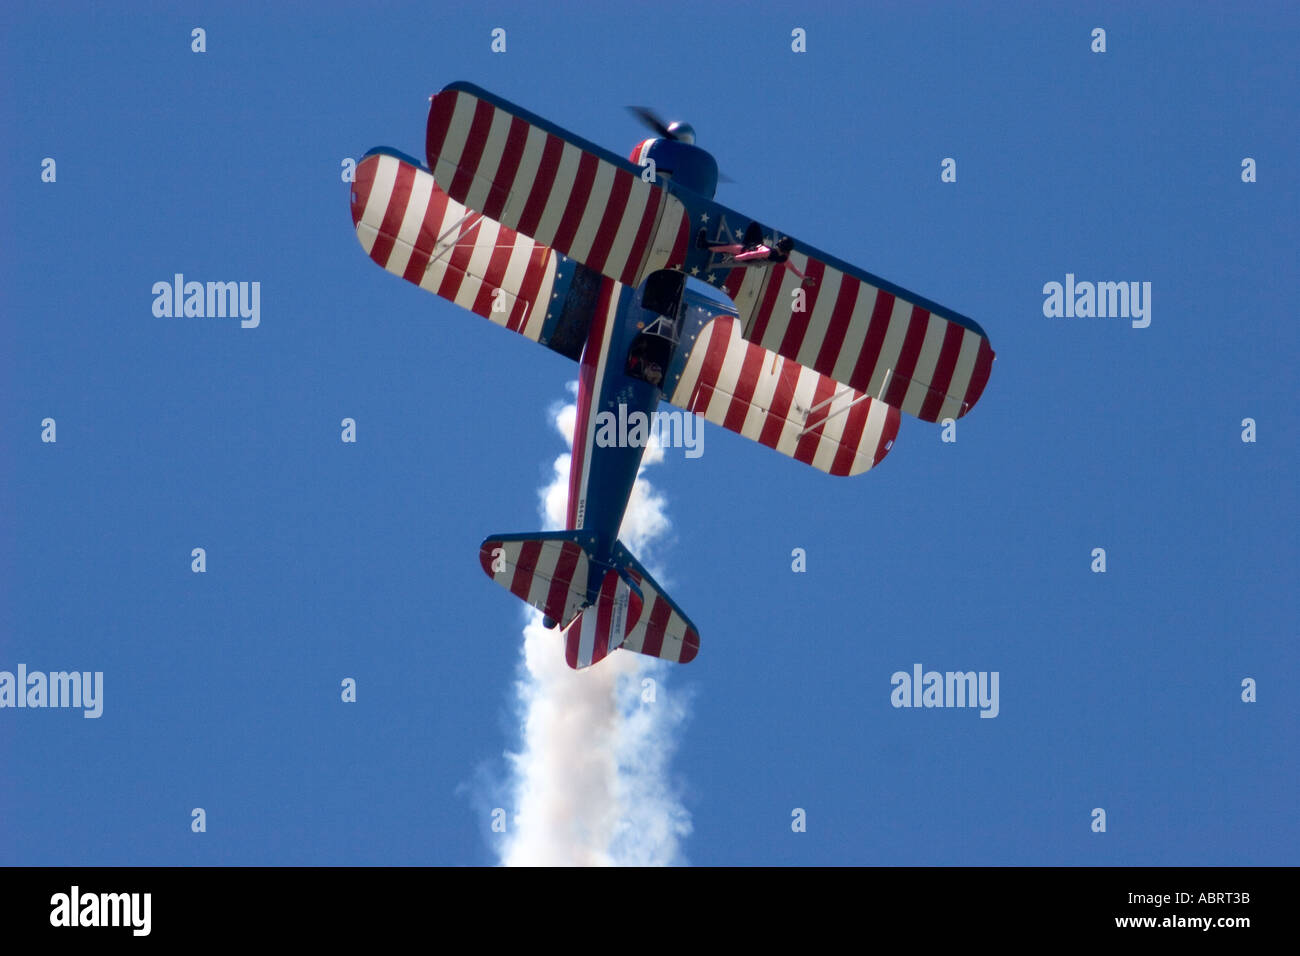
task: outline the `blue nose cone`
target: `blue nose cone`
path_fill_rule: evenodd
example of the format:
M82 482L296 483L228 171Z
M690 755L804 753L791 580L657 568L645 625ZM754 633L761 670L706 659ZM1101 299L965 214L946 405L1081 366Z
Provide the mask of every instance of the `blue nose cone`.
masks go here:
M697 146L680 140L658 139L650 145L648 156L655 162L656 174L707 199L714 199L718 180L718 169L716 161L709 153Z

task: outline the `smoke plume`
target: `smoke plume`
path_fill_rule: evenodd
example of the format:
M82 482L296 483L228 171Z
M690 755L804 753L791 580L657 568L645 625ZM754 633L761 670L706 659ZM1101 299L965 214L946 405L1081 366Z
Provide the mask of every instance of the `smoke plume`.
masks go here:
M636 653L619 650L587 670L573 671L565 664L561 632L543 628L540 613L531 609L523 634L523 658L515 690L521 724L521 751L507 755L511 765L514 815L510 818L500 856L505 865L660 865L684 863L680 843L691 831L690 819L668 774L676 736L687 715L681 691L666 692L662 685L671 665ZM645 467L663 460L663 450L653 444L646 450L619 537L648 568L647 552L670 528L663 499L643 477ZM556 458L552 480L541 490L542 515L547 529L564 527L570 455ZM554 411L554 424L572 447L576 407L570 403Z

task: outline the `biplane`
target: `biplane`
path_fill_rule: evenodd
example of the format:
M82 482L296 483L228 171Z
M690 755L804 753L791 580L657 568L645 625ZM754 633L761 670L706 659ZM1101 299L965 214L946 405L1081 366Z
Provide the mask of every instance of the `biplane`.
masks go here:
M457 81L431 97L426 134L426 164L390 148L371 149L358 165L351 195L352 218L361 247L385 270L579 363L577 407L565 531L491 535L480 544L480 564L491 579L543 613L545 626L562 629L568 665L583 669L620 648L683 663L697 656L700 635L690 618L617 539L644 450L643 443L606 444L595 440L597 415L620 407L650 415L662 400L834 476L858 475L877 465L892 448L903 412L930 423L962 417L977 403L989 378L994 353L981 326L965 317L714 202L719 167L686 123L667 126L646 110L638 110L659 135L638 143L626 160L472 84Z

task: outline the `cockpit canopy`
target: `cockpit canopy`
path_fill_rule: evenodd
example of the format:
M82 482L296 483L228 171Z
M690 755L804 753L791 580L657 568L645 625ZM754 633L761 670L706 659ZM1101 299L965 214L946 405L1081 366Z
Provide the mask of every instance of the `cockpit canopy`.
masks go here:
M642 289L641 304L646 313L643 326L633 340L629 349L625 371L628 376L661 387L678 342L679 319L686 276L674 270L660 270L648 276Z

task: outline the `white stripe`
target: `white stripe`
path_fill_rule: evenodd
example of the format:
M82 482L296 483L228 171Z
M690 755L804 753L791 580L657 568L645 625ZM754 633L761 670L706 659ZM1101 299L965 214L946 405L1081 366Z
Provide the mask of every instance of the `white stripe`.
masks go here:
M742 370L747 348L747 344L743 338L733 336L728 341L726 350L715 385L718 390L714 392L707 408L704 412L705 419L721 425L726 419Z
M518 187L512 190L502 211L500 220L513 228L518 225L537 175L547 138L547 134L538 127L529 124L522 155L514 180Z
M769 419L778 419L783 421L789 418L791 410L788 406L782 416L775 411L780 385L788 360L764 349L764 353L760 376L751 403L753 407L746 420L744 434L758 441Z
M949 322L930 313L920 352L901 409L914 416L919 416L922 406L929 394L944 336Z
M498 173L511 121L510 113L494 107L488 133L475 175L465 199L465 205L472 209L481 210L485 207L490 191L497 191L501 187L494 187L493 181Z
M794 302L793 293L796 288L802 287L802 281L793 269L784 269L779 292L773 304L761 344L763 348L778 353L790 322L791 310ZM802 272L806 271L807 257L800 253L792 253L789 261ZM796 258L803 259L802 263L795 262ZM752 323L746 322L747 328Z
M762 299L762 294L766 291L766 287L778 270L767 268L753 268L746 270L742 283L733 301L741 316L750 315ZM781 273L791 274L789 269L779 269Z
M658 220L652 232L653 239L639 274L638 281L645 275L664 267L672 253L673 247L685 216L685 211L680 201L670 195L664 195L658 214Z
M638 229L646 209L652 197L652 187L637 179L633 182L623 214L611 243L609 255L607 259L607 271L618 271L620 275L630 265L639 267L640 262L632 263Z
M515 232L515 241L505 270L503 274L501 286L516 296L521 290L534 249L539 248L531 239Z
M879 292L877 288L866 283L860 283L858 294L843 342L834 363L832 377L838 381L848 384L855 368L866 339L871 318Z
M882 402L868 400L869 406L867 419L855 453L855 458L850 469L850 475L859 474L873 467L873 459L888 420L889 406Z
M610 201L616 168L608 163L599 160L585 207L568 254L573 258L583 262L588 260L604 212Z
M421 279L418 285L437 295L441 283L446 273L451 252L445 247L452 237L448 237L432 254ZM434 236L441 237L465 216L466 211L464 207L449 198L441 222L432 223Z
M463 154L478 98L463 92L458 92L456 103L447 131L442 149L432 171L435 179L444 190L448 191Z
M539 252L544 271L543 280L540 285L534 302L530 304L521 332L527 337L535 341L539 340L543 329L550 301L557 270L557 255L554 251L533 245L536 250L544 250L544 259Z
M978 334L965 329L959 354L945 399L941 407L940 420L946 417L956 419L962 413L961 405L972 376L982 339Z
M396 158L381 154L377 162L371 189L367 199L366 207L361 220L377 232L367 241L362 237L362 244L368 256L373 249L378 230L382 225L395 183L399 162Z
M579 667L589 666L592 662L598 626L598 617L599 599L597 604L584 611L579 622L580 632L580 638L576 662Z
M582 151L572 144L565 142L555 178L534 238L545 245L552 245L569 198L573 192Z
M638 228L651 195L651 187L637 179L633 183L626 207L610 247L610 251L606 261L606 273L614 272L620 275L625 271L631 258Z
M793 457L798 444L799 433L806 427L803 411L811 407L814 403L815 392L817 381L820 377L818 373L803 366L799 366L799 375L795 387L795 393L787 419L783 424L776 448L788 456Z
M895 298L889 320L888 329L877 362L866 391L873 397L879 397L887 375L890 375L897 364L908 328L912 305L901 298Z
M832 312L844 277L843 273L828 268L819 284L816 301L809 319L803 339L798 348L796 359L802 365L812 368L829 329Z
M722 333L717 331L719 319L712 319L703 327L691 349L687 363L669 400L673 404L684 409L688 408L702 369L705 355L713 335Z
M867 402L871 400L862 397L862 393L855 392L836 383L832 383L836 390L834 400L824 410L827 416L817 428L816 432L821 438L814 455L812 465L820 470L830 473L836 456L840 449L849 418L855 411L849 407L855 401ZM822 381L829 381L826 377L822 375Z
M411 189L410 196L395 244L385 267L389 271L399 276L403 275L419 236L421 226L431 198L434 185L433 177L417 170Z
M456 304L470 311L481 288L492 255L495 250L497 235L501 227L496 221L486 217L478 217L479 225L471 235L457 243L462 249L466 243L473 242L472 252L464 271L473 281L463 283L455 298ZM473 225L473 219L465 225Z
M543 542L540 551L536 566L530 577L527 602L535 607L544 608L549 594L551 584L550 577L554 574L555 562L555 555L549 548L549 542ZM517 542L516 545L515 560L517 564L525 542Z

